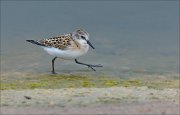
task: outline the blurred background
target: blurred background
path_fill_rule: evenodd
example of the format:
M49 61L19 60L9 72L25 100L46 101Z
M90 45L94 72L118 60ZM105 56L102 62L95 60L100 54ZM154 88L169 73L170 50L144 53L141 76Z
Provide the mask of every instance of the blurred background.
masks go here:
M51 61L53 57L46 53L40 47L27 43L25 39L41 39L48 38L66 33L72 32L79 27L83 28L90 33L90 40L96 49L94 50L91 49L87 54L79 58L79 61L92 64L101 64L105 66L102 68L97 68L96 74L106 74L121 77L132 77L140 75L150 75L155 74L162 75L171 75L178 74L179 66L178 58L179 54L178 52L179 42L179 25L178 2L164 1L95 1L25 1L27 2L19 1L1 1L1 74L9 75L6 73L24 73L28 72L37 73L49 73L51 70ZM86 67L76 64L72 61L66 61L58 59L55 64L56 72L66 73L81 72L85 72L94 74L94 71L92 71Z

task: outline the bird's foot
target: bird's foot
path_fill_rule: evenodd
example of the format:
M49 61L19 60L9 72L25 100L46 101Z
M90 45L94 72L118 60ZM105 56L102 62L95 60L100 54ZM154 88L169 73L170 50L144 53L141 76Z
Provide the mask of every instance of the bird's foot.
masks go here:
M53 74L58 74L54 71L50 72Z
M92 67L104 67L100 64L96 65L87 65L89 69L90 68L95 71L97 71Z

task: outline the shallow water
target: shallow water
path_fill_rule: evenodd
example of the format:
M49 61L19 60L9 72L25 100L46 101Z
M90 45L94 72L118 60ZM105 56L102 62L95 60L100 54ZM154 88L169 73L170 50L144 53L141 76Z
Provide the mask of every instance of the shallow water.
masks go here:
M77 27L81 27L87 30L90 34L90 40L96 49L94 50L90 49L87 55L80 57L79 61L95 64L102 64L104 68L98 68L96 73L87 68L80 65L76 65L73 61L56 60L56 71L59 73L77 73L75 72L91 74L106 74L121 77L132 77L142 75L144 77L147 75L157 75L178 76L178 71L179 67L178 63L179 53L178 55L179 28L178 1L168 2L154 1L148 2L138 1L132 2L134 1L111 1L95 2L86 1L84 2L80 1L74 2L70 1L66 2L62 1L45 2L41 1L37 2L33 1L24 2L20 1L10 1L6 2L4 0L1 4L1 72L6 76L15 73L32 73L34 74L49 73L51 69L51 60L53 57L49 55L37 46L30 44L25 41L27 39L40 39L47 38L74 31Z

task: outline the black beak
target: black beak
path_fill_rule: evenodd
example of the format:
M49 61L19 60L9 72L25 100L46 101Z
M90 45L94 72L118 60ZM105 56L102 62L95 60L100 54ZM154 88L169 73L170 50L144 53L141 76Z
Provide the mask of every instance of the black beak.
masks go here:
M87 40L87 42L89 45L90 46L94 49L95 49L93 45Z

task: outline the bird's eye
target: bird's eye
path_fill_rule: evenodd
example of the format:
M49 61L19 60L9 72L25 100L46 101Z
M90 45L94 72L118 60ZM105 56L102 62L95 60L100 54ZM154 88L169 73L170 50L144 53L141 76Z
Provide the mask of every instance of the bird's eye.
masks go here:
M82 39L87 39L83 36L81 36Z

